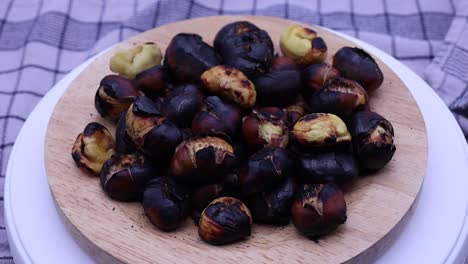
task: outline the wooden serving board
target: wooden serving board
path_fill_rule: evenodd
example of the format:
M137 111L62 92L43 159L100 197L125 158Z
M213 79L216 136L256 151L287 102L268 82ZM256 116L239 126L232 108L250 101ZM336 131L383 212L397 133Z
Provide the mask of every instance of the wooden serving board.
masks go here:
M50 187L58 208L80 244L101 263L121 262L130 263L313 263L368 262L375 258L397 235L417 198L424 178L427 158L427 142L425 125L417 105L406 86L390 68L376 57L385 77L382 87L370 96L371 108L386 117L394 125L397 150L392 161L374 176L361 178L346 189L345 197L348 208L348 221L331 234L321 239L316 243L301 236L291 224L285 227L258 226L254 224L251 238L245 241L225 246L212 246L202 242L192 221L188 219L179 230L169 233L161 232L149 223L139 203L124 203L111 200L103 193L97 178L87 176L75 166L71 156L72 145L77 136L90 121L100 122L113 131L115 126L98 115L94 107L94 96L100 80L109 73L109 59L117 50L150 41L157 42L163 51L173 36L181 32L199 33L207 43L211 43L218 30L227 23L238 20L248 20L268 31L275 44L275 52L281 52L278 46L280 33L291 21L268 17L242 16L224 16L201 18L170 24L142 33L119 45L97 59L75 79L58 103L49 122L45 151L45 163ZM329 48L328 61L340 47L358 45L317 26L310 26L324 38Z

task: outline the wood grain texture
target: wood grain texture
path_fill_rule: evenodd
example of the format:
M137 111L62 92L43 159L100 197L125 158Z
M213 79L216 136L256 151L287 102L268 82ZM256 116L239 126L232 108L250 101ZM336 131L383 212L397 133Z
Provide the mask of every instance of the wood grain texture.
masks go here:
M193 32L202 35L206 42L211 43L217 31L227 23L238 20L248 20L268 31L275 44L275 51L280 52L278 45L280 32L292 21L268 17L236 16L225 16L195 19L167 25L145 32L121 44L96 60L75 79L58 103L50 120L46 139L45 160L50 187L58 207L76 238L99 262L156 263L316 263L369 262L378 255L398 232L417 197L424 178L427 156L427 141L424 121L414 99L405 85L383 62L377 59L385 77L382 87L370 96L371 107L391 121L395 129L396 153L392 161L374 176L362 178L346 188L345 196L348 208L348 221L330 235L315 243L298 234L292 224L285 227L275 227L254 225L251 238L247 241L219 247L212 246L202 242L197 235L197 230L189 218L179 230L169 233L160 232L149 223L140 204L116 202L108 198L101 189L97 178L87 176L77 168L71 157L71 147L76 137L90 121L97 121L114 130L113 124L99 117L94 107L94 96L100 80L110 72L108 64L110 58L117 50L134 45L151 41L158 43L163 50L175 34L181 32ZM324 38L329 48L328 61L341 46L358 46L321 28L310 26Z

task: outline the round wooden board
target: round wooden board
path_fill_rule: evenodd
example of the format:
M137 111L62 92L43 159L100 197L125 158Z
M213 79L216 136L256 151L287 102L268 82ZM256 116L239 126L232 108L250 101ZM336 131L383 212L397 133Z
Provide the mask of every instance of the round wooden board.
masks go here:
M71 147L77 136L90 121L100 122L112 130L115 125L99 117L94 107L94 96L100 80L109 73L109 59L117 50L150 41L158 43L163 51L175 34L182 32L199 33L207 43L211 43L218 30L227 23L238 20L248 20L268 31L275 44L275 51L279 52L278 42L280 33L291 21L269 17L239 16L201 18L170 24L142 33L119 45L97 59L75 79L58 103L50 120L47 134L45 152L45 164L51 190L58 207L62 211L65 221L81 245L100 262L151 263L311 263L367 262L375 258L396 235L418 196L425 172L427 157L427 141L424 121L414 99L405 85L388 66L376 58L385 76L383 86L370 96L371 108L391 121L394 127L397 150L392 161L374 176L360 179L346 190L345 196L348 208L348 221L332 234L320 239L318 244L299 235L291 224L285 227L275 227L254 225L252 236L248 240L230 245L218 247L206 244L199 239L196 228L189 218L178 231L167 233L161 232L149 223L140 204L116 202L108 198L101 189L98 179L86 175L76 167L71 157ZM317 26L310 26L324 38L329 48L328 59L342 46L358 46L353 43Z

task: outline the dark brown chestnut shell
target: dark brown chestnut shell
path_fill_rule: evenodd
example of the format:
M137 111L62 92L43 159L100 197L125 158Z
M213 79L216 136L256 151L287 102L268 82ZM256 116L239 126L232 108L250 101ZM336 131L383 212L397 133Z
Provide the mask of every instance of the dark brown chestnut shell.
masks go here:
M294 60L286 56L275 56L273 60L272 61L271 71L282 71L295 70L299 70L299 66L294 62Z
M174 87L167 95L162 106L162 111L167 118L174 123L180 127L190 127L192 123L193 118L203 105L204 99L204 95L198 86L190 84L185 84Z
M301 88L301 84L300 75L299 71L291 70L285 71L273 71L262 75L258 77L253 80L257 94L257 101L260 105L271 106L277 106L281 107L285 106L294 102L299 94Z
M306 114L311 111L307 105L302 96L299 96L294 103L293 103L289 105L283 109L287 117L288 122L288 126L291 130L292 129L295 123Z
M136 148L131 144L131 140L128 137L126 129L126 113L122 113L116 126L115 135L115 140L116 150L117 154L127 154L132 153L136 151Z
M145 94L145 95L155 101L159 97L165 95L167 89L170 85L171 81L169 70L164 66L158 65L160 66L155 66L148 69L136 75L136 77L133 81L134 85L137 89Z
M327 63L323 62L323 63L309 65L309 66L301 71L301 78L303 86L303 90L304 96L310 96L320 90L326 81L338 77L340 75L338 70Z
M299 165L301 172L301 179L303 183L327 183L332 182L337 183L341 183L349 181L353 179L359 175L359 166L352 153L342 152L326 152L322 153L315 153L303 154L299 159Z

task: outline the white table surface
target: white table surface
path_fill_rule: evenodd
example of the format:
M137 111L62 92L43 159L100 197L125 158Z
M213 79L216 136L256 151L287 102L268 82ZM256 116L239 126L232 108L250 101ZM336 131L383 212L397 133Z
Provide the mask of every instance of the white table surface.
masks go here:
M427 126L429 151L427 171L419 199L409 220L396 240L376 262L380 263L463 263L468 253L468 228L467 224L468 202L468 148L464 137L454 118L443 102L421 78L395 59L374 47L348 36L338 34L357 43L381 59L395 71L409 88L418 103ZM5 185L5 217L11 250L16 264L29 263L94 263L91 257L80 248L66 228L55 206L48 184L44 166L44 143L48 120L57 101L71 82L94 59L93 57L74 70L57 84L39 103L29 117L19 134L9 160Z

